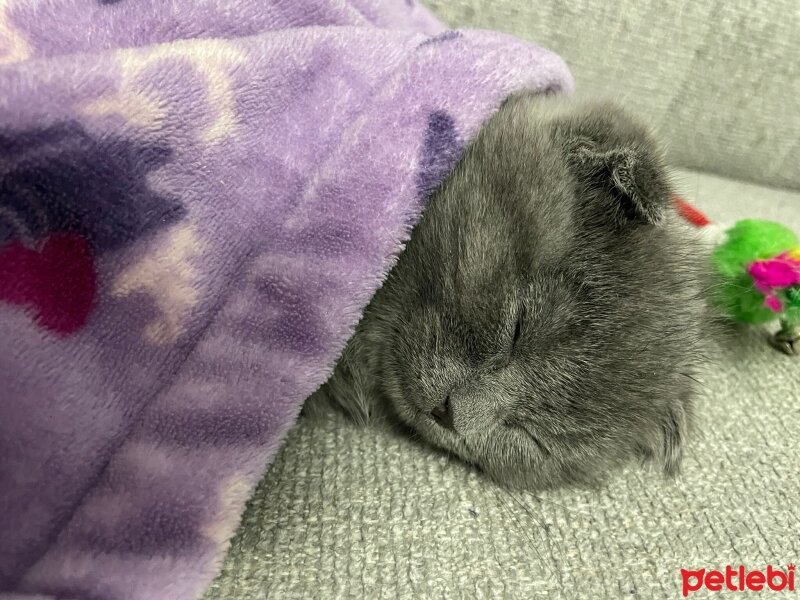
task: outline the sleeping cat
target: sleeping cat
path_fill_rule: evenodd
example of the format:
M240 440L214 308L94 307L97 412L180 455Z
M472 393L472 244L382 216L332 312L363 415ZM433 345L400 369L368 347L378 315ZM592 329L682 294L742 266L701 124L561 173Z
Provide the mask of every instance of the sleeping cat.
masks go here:
M654 459L669 474L676 472L691 419L694 377L701 352L703 310L694 247L672 211L671 192L659 150L646 129L616 106L520 94L507 100L465 151L458 165L435 193L392 272L372 300L328 383L318 392L361 423L377 413L401 420L429 442L475 465L506 486L536 489L572 482L595 483L613 467L636 457Z

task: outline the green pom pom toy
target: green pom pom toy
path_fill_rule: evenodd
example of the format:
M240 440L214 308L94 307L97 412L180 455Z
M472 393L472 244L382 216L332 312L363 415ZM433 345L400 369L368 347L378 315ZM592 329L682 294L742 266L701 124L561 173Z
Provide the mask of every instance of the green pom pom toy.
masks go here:
M764 323L779 319L781 327L773 339L773 344L782 351L794 355L800 354L800 241L795 233L783 225L770 221L747 219L738 222L725 231L725 239L711 252L712 263L719 280L714 290L713 300L730 317L740 322L751 324ZM712 227L705 216L683 200L675 198L679 213L690 222L700 227Z

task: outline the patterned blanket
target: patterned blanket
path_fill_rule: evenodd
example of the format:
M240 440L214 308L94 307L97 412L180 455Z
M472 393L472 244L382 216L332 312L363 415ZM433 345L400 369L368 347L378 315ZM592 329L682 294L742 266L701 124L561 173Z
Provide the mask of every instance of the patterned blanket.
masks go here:
M325 380L365 306L394 262L432 189L439 184L483 121L515 90L566 91L573 85L566 67L557 56L499 33L449 30L411 0L0 0L0 594L6 598L181 599L198 597L214 575L247 498L299 413L303 400Z

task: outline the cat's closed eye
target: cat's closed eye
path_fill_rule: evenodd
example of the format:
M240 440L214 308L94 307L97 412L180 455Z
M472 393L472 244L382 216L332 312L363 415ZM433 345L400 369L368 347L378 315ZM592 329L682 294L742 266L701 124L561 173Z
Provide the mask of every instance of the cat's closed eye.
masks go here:
M514 332L513 333L511 347L512 354L516 348L519 341L522 333L523 323L523 317L521 312L515 322Z

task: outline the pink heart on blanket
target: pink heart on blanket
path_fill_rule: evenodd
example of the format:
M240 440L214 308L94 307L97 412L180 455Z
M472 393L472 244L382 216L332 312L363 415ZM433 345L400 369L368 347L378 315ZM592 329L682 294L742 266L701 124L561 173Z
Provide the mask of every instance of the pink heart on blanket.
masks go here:
M28 248L18 241L12 241L0 249L0 300L13 304L32 308L37 323L47 329L66 336L76 331L86 322L92 305L96 289L96 277L91 248L87 240L79 235L71 233L53 233L35 248Z

